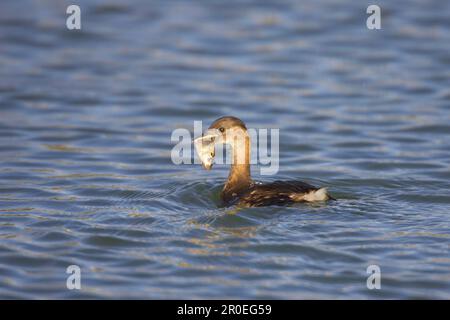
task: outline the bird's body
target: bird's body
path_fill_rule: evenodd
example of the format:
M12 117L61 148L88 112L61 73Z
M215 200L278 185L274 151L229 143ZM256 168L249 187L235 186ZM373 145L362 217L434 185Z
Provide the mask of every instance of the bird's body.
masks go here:
M232 193L222 192L222 200L225 205L231 205L235 203L245 207L254 207L276 205L286 205L298 202L326 201L329 197L325 188L317 188L311 185L301 181L274 181L274 182L258 184L259 183L253 183L248 189L241 193Z
M309 202L322 201L333 199L327 192L326 188L317 188L307 183L300 181L278 181L262 184L256 183L251 179L250 170L250 139L245 125L240 119L233 117L223 117L216 120L209 128L206 136L200 139L206 139L208 144L208 149L202 149L201 144L196 144L196 148L200 155L207 154L202 159L203 166L209 170L212 166L212 161L214 158L214 144L230 144L232 151L232 161L230 173L221 194L221 198L224 205L228 206L233 205L248 207L254 207L274 205L286 205L298 202Z

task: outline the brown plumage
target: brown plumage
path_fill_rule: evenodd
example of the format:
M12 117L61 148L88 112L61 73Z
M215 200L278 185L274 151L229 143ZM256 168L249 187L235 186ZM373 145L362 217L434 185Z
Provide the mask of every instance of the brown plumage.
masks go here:
M299 181L279 181L263 184L256 183L251 179L250 168L250 139L245 124L239 119L235 117L227 116L218 119L212 123L208 130L207 135L216 144L231 144L232 154L232 162L230 172L227 180L221 193L221 198L225 206L236 204L240 206L251 207L275 205L285 205L300 202L324 201L325 200L334 199L328 195L325 188L317 188L307 183ZM212 162L203 165L209 169L212 167Z
M308 201L302 198L307 194L319 190L319 189L302 181L276 181L271 183L261 184L257 184L253 183L248 189L239 196L234 199L234 197L228 193L222 192L222 197L225 204L232 204L235 202L242 206L251 207L275 205L285 205L297 202Z

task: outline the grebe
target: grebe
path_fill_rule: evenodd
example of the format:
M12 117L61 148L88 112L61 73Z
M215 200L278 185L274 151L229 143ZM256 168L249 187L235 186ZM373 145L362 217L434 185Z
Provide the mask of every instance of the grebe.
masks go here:
M317 188L307 183L299 181L279 181L263 184L256 183L251 179L250 170L250 138L245 125L243 121L235 117L229 116L225 116L214 121L203 136L194 140L195 146L203 165L205 169L210 170L212 167L215 155L215 146L219 144L229 144L231 147L232 164L228 178L221 193L221 199L225 206L236 205L246 207L253 207L275 205L285 205L300 202L310 202L332 200L336 200L327 193L326 188Z

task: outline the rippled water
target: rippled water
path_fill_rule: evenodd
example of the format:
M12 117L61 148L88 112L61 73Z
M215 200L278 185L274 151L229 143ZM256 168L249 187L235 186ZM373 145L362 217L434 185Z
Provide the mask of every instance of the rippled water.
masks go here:
M82 31L69 31L65 27L67 1L10 1L0 3L0 298L450 298L450 75L450 6L448 1L377 1L382 9L382 30L372 32L366 28L366 1L201 1L78 1L82 11ZM223 114L239 116L252 128L280 128L280 170L276 177L254 175L257 180L298 179L327 187L339 201L323 204L241 209L218 207L219 193L228 169L222 165L207 173L198 165L174 165L170 158L172 131L176 128L192 128L194 120L203 120L205 125ZM82 290L66 290L66 267L74 263L82 269ZM366 289L366 268L373 264L381 267L381 290Z

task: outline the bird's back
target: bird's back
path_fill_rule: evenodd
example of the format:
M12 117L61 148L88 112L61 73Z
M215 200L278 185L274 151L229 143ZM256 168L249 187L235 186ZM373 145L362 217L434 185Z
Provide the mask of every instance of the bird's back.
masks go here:
M305 202L327 200L329 197L324 188L319 189L307 183L300 181L276 181L265 184L253 184L248 191L239 196L239 198L234 201L237 205L248 207L253 207L275 205L285 205L297 202Z

